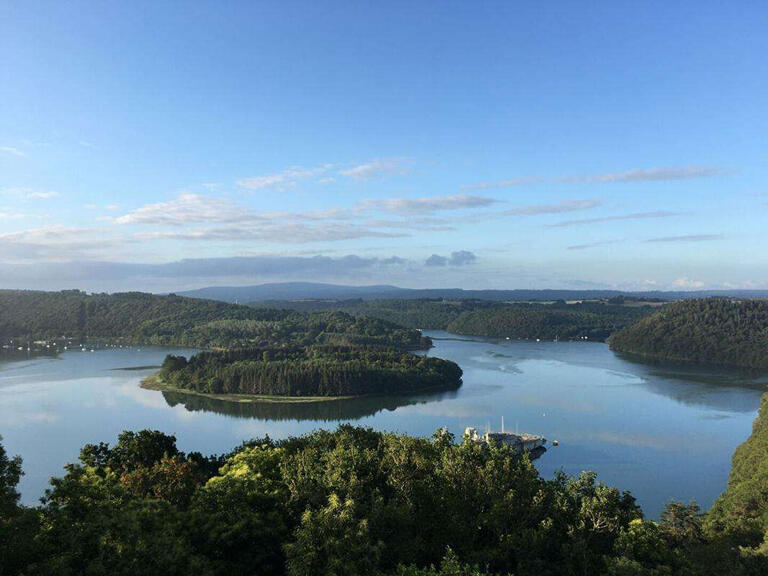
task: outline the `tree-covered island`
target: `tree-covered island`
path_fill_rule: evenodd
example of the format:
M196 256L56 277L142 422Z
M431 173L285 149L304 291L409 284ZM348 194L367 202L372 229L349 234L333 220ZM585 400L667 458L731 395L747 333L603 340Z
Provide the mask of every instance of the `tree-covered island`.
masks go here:
M430 389L452 389L460 386L462 371L455 363L437 358L418 356L403 350L371 346L340 346L317 345L301 348L251 348L197 353L187 361L186 357L169 355L165 360L155 380L147 382L144 386L162 389L175 389L206 394L257 397L273 396L298 398L307 397L323 398L356 396L374 394L399 394Z

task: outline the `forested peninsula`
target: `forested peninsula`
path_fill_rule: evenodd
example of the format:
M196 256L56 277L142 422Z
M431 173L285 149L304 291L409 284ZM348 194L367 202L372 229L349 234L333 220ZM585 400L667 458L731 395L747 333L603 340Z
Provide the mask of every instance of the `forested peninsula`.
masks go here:
M718 298L679 301L665 306L653 314L612 335L609 340L610 347L614 350L653 359L739 367L763 370L768 368L768 300L738 300Z
M0 341L25 343L36 340L73 340L77 342L107 341L134 344L180 346L203 348L261 346L304 346L317 343L341 345L379 345L405 349L421 349L430 347L429 339L423 338L418 330L405 328L384 320L331 311L309 314L290 310L260 309L227 303L168 295L164 296L138 292L110 294L88 294L75 290L55 292L0 290Z
M399 394L432 389L451 390L461 385L461 369L452 361L413 355L411 351L430 348L432 342L415 329L402 327L386 320L335 311L307 313L290 310L258 309L252 307L188 298L135 293L89 295L78 291L46 292L0 291L0 337L8 348L38 342L61 347L73 341L186 346L210 350L194 355L188 363L184 357L169 357L158 376L143 385L160 390L216 395L219 399L262 400L266 397L295 398L325 398L380 394Z

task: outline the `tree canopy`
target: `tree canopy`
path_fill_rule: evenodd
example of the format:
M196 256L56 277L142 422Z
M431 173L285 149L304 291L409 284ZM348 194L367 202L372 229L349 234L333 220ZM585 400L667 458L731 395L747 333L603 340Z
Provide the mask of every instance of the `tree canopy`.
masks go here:
M460 386L462 371L454 362L414 354L392 348L356 346L339 346L317 345L304 348L252 348L197 353L188 361L183 357L169 355L165 360L159 373L162 382L172 387L210 394L234 394L296 396L354 396L370 394L398 394L431 388L451 389Z
M679 301L664 307L655 313L612 335L608 342L612 349L656 359L763 369L768 368L768 300L736 300L717 298Z
M603 341L612 333L651 313L655 308L630 298L618 298L604 301L591 301L567 303L561 300L549 303L533 302L498 302L479 300L409 299L318 301L276 301L255 303L251 305L263 309L270 307L287 308L301 311L338 310L359 316L372 317L394 322L400 325L415 328L445 330L461 334L496 338L535 339L577 339L585 337L591 340Z
M354 316L340 311L330 311L308 314L287 310L263 309L172 295L162 296L144 293L100 294L89 295L79 291L47 292L0 290L0 340L60 339L69 338L79 342L108 341L142 344L188 346L202 348L224 347L306 345L317 343L341 345L379 345L405 349L429 348L429 340L422 337L419 331L405 328L381 319Z
M631 494L598 482L593 472L570 477L558 472L550 481L541 477L528 458L504 446L480 446L468 441L456 442L450 434L438 433L431 440L342 425L335 432L321 431L276 442L267 438L250 441L222 456L180 452L173 437L157 431L123 432L115 444L85 445L77 463L67 465L65 476L53 479L40 507L20 507L16 490L21 462L0 450L0 479L4 505L0 520L0 574L75 575L149 575L153 574L270 575L479 576L483 575L550 576L565 574L667 576L672 574L758 576L768 567L765 549L754 547L759 533L734 530L724 539L719 512L704 521L696 504L670 503L660 522L646 521ZM739 504L730 513L740 515Z

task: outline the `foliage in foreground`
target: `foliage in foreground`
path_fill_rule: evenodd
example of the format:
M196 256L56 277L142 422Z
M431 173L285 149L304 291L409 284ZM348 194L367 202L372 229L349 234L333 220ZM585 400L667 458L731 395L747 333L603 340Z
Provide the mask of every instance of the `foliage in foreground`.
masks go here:
M768 393L762 399L759 416L754 425L752 434L748 440L738 447L733 457L732 469L727 490L715 503L707 518L708 530L743 545L746 544L763 554L768 556Z
M709 574L760 574L765 565L759 551L740 553L733 540L724 543L704 530L696 505L670 504L660 523L644 521L632 495L598 483L591 472L575 478L559 474L551 480L542 479L529 460L503 447L482 448L469 442L456 444L448 433L437 433L432 440L383 433L344 425L334 432L320 431L278 442L265 439L249 442L222 458L180 453L172 436L146 430L121 434L116 445L85 445L78 463L67 465L65 477L54 479L40 507L20 507L15 487L21 472L19 459L10 459L0 448L0 542L1 574L77 575L224 574L443 576L593 574L628 575Z

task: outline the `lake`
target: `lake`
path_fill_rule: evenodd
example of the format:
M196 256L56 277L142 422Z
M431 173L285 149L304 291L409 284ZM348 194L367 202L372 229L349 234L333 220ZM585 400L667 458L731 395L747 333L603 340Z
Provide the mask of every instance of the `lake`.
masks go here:
M585 342L540 342L491 340L427 331L436 344L427 354L456 361L464 371L464 385L450 393L360 399L306 404L275 404L239 405L140 389L139 384L168 353L189 355L189 350L155 348L111 349L90 352L68 351L55 358L42 357L0 362L0 429L7 452L23 456L25 474L20 485L24 503L34 504L43 493L51 475L62 475L64 464L75 460L83 443L114 442L121 430L149 428L175 434L181 450L216 454L231 450L243 440L266 435L277 439L323 427L333 429L340 420L388 431L427 435L445 425L459 438L466 426L500 428L502 416L507 429L542 434L549 440L549 449L535 464L546 478L559 469L571 474L587 469L596 470L601 481L633 492L648 517L656 518L669 499L696 499L704 509L725 489L733 450L748 437L767 380L733 370L641 363L613 354L605 344Z

